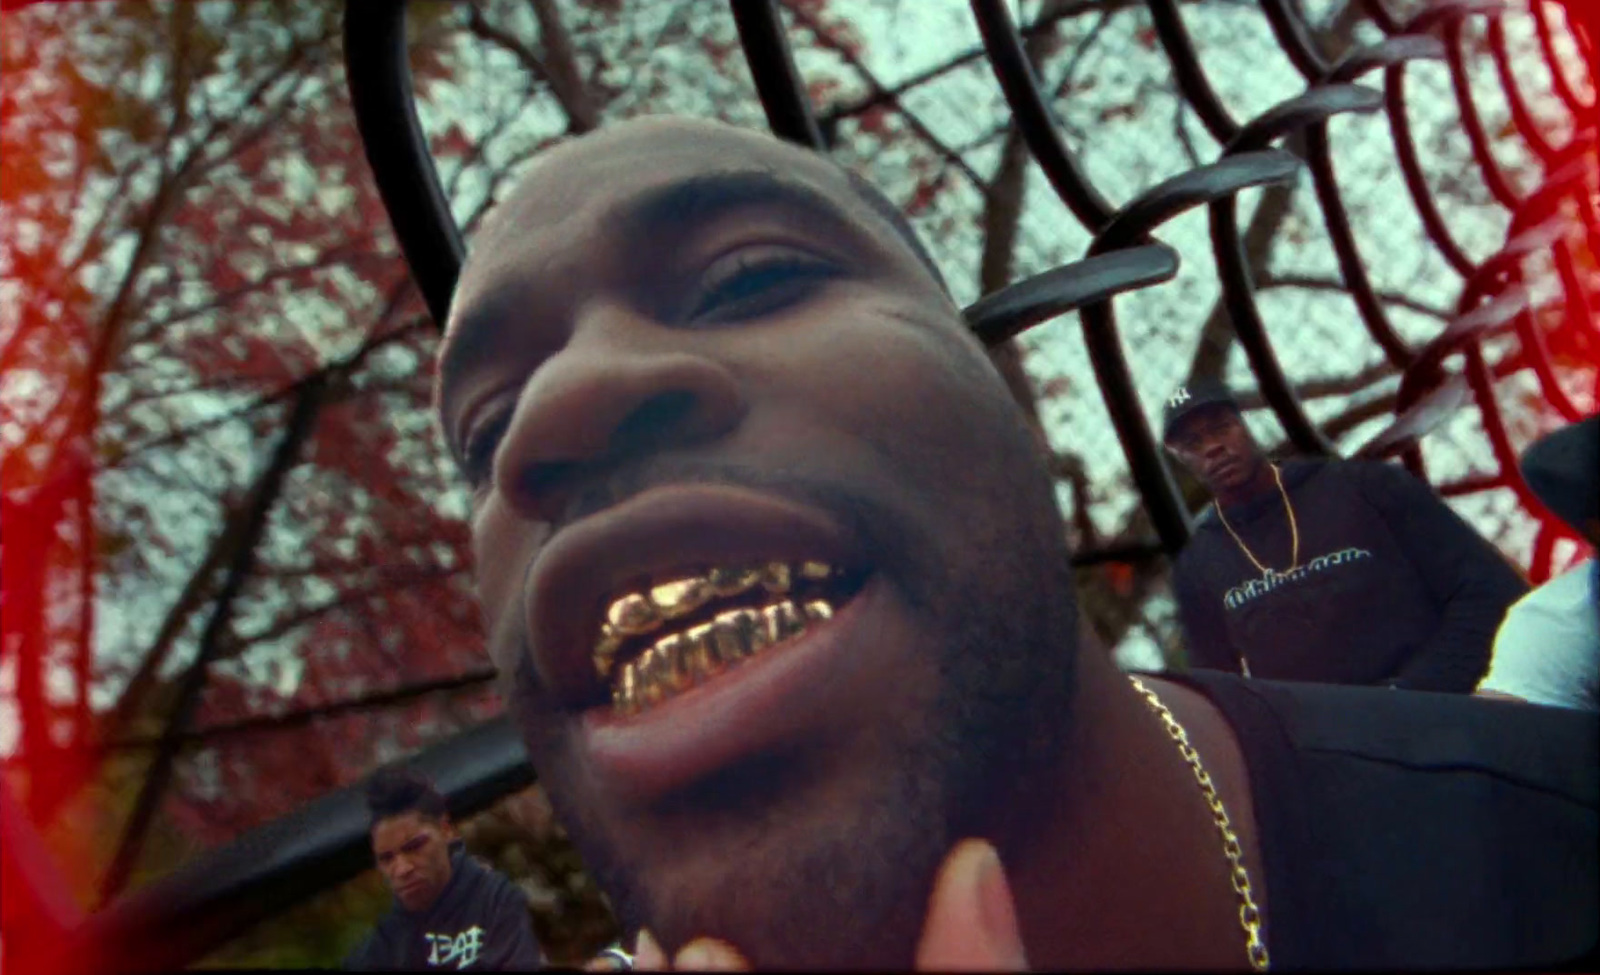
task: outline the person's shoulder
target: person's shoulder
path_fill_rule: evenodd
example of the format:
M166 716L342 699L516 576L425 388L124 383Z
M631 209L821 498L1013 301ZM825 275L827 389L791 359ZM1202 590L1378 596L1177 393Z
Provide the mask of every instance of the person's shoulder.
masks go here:
M392 967L395 961L385 957L382 948L386 941L385 932L385 923L391 920L391 915L386 915L373 929L368 932L344 958L341 964L343 970L354 971L383 970Z
M492 864L484 860L475 857L468 860L472 865L472 879L478 897L488 900L499 901L508 899L520 905L526 906L528 898L522 887Z
M1403 467L1392 462L1353 458L1328 458L1316 460L1315 474L1323 478L1372 485L1402 485L1416 483L1416 477Z
M1591 808L1600 806L1600 714L1566 708L1544 707L1462 695L1354 686L1250 681L1247 690L1270 709L1295 751L1324 758L1342 756L1361 763L1379 763L1421 773L1486 775L1508 786L1562 796Z
M1183 564L1186 560L1193 563L1197 552L1202 552L1223 537L1223 529L1217 516L1215 504L1207 504L1191 519L1191 536L1176 558L1175 567Z

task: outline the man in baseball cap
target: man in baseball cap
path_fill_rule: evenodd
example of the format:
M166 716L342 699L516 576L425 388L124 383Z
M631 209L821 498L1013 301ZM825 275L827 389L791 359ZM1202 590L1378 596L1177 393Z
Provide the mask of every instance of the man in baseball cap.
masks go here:
M1194 536L1174 567L1173 583L1193 667L1236 671L1254 677L1470 693L1487 668L1492 638L1508 606L1527 590L1514 568L1422 482L1394 464L1315 458L1272 463L1247 429L1237 402L1222 383L1207 379L1178 388L1165 403L1164 444L1212 493L1216 502L1199 517Z
M1490 668L1477 691L1486 696L1509 697L1544 705L1600 710L1600 563L1591 557L1544 583L1512 606L1496 636ZM1551 513L1583 536L1591 546L1600 546L1600 418L1600 414L1568 425L1542 438L1524 453L1521 467L1529 486Z

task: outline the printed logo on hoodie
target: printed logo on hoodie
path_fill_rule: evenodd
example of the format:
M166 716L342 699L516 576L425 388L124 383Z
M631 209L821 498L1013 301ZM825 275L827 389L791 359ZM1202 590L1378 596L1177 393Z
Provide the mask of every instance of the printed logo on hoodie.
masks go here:
M423 935L432 948L427 962L433 966L445 967L454 962L457 969L464 969L476 963L482 947L483 929L476 924L455 936L430 932Z
M1362 559L1370 558L1373 554L1367 549L1351 547L1320 556L1289 572L1279 572L1270 568L1265 570L1260 578L1252 578L1228 590L1223 597L1224 606L1229 609L1237 609L1259 596L1264 595L1284 585L1300 580L1309 574Z

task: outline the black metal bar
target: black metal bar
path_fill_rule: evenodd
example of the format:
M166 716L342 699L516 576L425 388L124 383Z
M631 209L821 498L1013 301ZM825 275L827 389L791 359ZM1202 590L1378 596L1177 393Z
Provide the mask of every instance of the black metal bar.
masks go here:
M1562 287L1565 304L1575 329L1588 336L1593 348L1596 360L1600 360L1600 324L1590 303L1587 289L1581 279L1569 247L1563 244L1554 249L1555 264Z
M1334 449L1305 413L1276 356L1254 297L1254 289L1242 240L1238 230L1236 197L1230 197L1210 205L1211 235L1225 303L1238 341L1244 349L1264 399L1273 410L1290 441L1303 453L1322 456L1334 455Z
M343 44L351 103L365 153L403 255L437 328L443 329L464 256L462 238L449 208L416 113L406 41L404 0L347 0Z
M1102 396L1117 433L1133 479L1164 550L1173 557L1183 550L1193 530L1185 502L1138 401L1136 387L1121 346L1111 300L1083 307L1079 315L1086 345Z
M1380 460L1400 455L1417 447L1423 437L1435 430L1464 406L1470 397L1470 388L1461 376L1452 376L1398 413L1391 424L1351 454L1355 459Z
M1382 106L1382 96L1377 91L1350 84L1328 84L1313 88L1301 95L1278 104L1243 126L1225 151L1228 155L1265 149L1272 143L1297 130L1323 122L1335 115L1349 112L1374 113Z
M1291 181L1301 169L1301 160L1286 151L1268 149L1227 156L1217 162L1181 173L1147 190L1121 208L1109 223L1098 232L1089 250L1091 256L1141 242L1153 228L1181 213L1244 189Z
M1505 93L1510 114L1513 124L1529 148L1547 167L1556 156L1557 150L1543 134L1524 97L1510 62L1502 17L1490 17L1487 40L1501 85Z
M1569 223L1558 213L1540 224L1517 233L1467 281L1459 302L1462 310L1477 308L1481 297L1521 288L1522 262L1530 255L1548 250L1555 251L1565 250ZM1562 388L1555 371L1543 333L1535 321L1532 308L1525 299L1523 307L1516 315L1515 324L1523 355L1534 372L1546 401L1570 422L1580 418L1582 414Z
M1327 74L1329 66L1300 16L1287 0L1261 0L1261 6L1276 39L1294 66L1308 82L1313 84Z
M1318 202L1343 280L1371 337L1382 350L1387 360L1403 370L1412 360L1412 352L1390 321L1366 271L1347 212L1342 200L1334 172L1326 125L1315 125L1308 129L1306 135L1306 156Z
M1569 422L1580 420L1584 414L1571 400L1562 387L1555 371L1543 331L1532 312L1528 311L1516 317L1516 329L1522 348L1534 372L1545 400Z
M1135 484L1162 543L1173 556L1187 543L1191 528L1186 505L1142 409L1116 326L1112 300L1086 305L1080 312L1080 323L1100 391L1117 432ZM1140 242L1158 225L1187 210L1233 194L1242 189L1290 180L1299 169L1299 160L1284 151L1272 150L1237 155L1164 181L1129 203L1098 233L1087 252L1092 257Z
M1482 352L1481 344L1473 340L1465 346L1466 375L1478 406L1484 429L1500 469L1500 475L1516 495L1525 510L1536 511L1541 510L1538 500L1523 478L1519 469L1517 452L1511 443L1494 391L1493 379Z
M1306 133L1306 159L1312 174L1314 189L1344 282L1370 335L1383 351L1388 360L1403 371L1412 362L1412 352L1393 326L1369 278L1337 182L1326 124L1308 126ZM1350 51L1328 73L1327 82L1336 84L1352 82L1370 71L1420 58L1444 58L1442 46L1437 39L1424 35L1403 35Z
M1436 206L1421 167L1408 120L1404 85L1406 65L1402 62L1385 68L1385 110L1390 122L1391 138L1407 189L1424 227L1425 233L1452 267L1465 278L1472 273L1476 266L1457 243Z
M1496 15L1508 9L1505 0L1430 0L1429 4L1417 13L1406 25L1405 31L1409 33L1420 33L1430 31L1442 25L1461 22L1465 18L1472 15Z
M1351 83L1373 70L1403 65L1407 62L1426 59L1443 61L1445 57L1444 47L1440 39L1424 34L1402 34L1377 43L1352 49L1331 68L1325 80L1329 83Z
M1245 351L1264 399L1272 408L1290 441L1303 453L1326 456L1335 450L1306 414L1278 360L1255 298L1255 290L1237 220L1237 197L1231 195L1210 204L1211 238L1225 300L1237 339ZM1376 112L1383 100L1377 92L1351 85L1327 85L1310 89L1305 94L1277 105L1243 127L1226 152L1230 155L1261 149L1294 130L1312 127L1323 130L1327 119L1342 112Z
M367 816L360 784L330 793L219 848L208 851L163 878L111 904L65 938L72 954L63 960L62 970L87 973L169 971L185 966L315 890L334 886L371 868ZM418 754L410 764L434 781L457 817L472 814L536 780L519 735L507 719L498 719L455 736Z
M1518 285L1510 287L1492 299L1453 319L1443 330L1420 349L1412 366L1403 376L1397 395L1397 409L1406 409L1427 390L1436 385L1439 368L1444 359L1485 338L1504 333L1514 327L1515 318L1528 310L1531 300L1526 290Z
M1151 244L1092 257L1035 275L982 298L965 309L964 316L976 336L987 345L998 345L1027 329L1093 302L1105 301L1118 294L1170 280L1176 274L1179 264L1177 253L1163 244Z
M1539 44L1543 57L1552 76L1552 85L1558 96L1578 119L1595 111L1596 106L1580 99L1571 84L1555 51L1553 33L1546 18L1546 7L1549 0L1531 0L1530 13L1534 20Z
M1591 0L1562 0L1562 15L1568 26L1568 31L1585 62L1590 74L1592 90L1600 89L1600 38L1595 35L1600 26L1600 17L1595 16ZM1581 3L1589 12L1587 18L1575 19L1575 7ZM1595 102L1600 105L1600 93L1597 93Z
M779 138L818 150L826 150L826 145L795 63L779 14L776 0L731 0L731 6L744 54L771 129Z
M1520 280L1522 262L1530 255L1552 248L1567 234L1569 228L1561 217L1557 216L1533 227L1521 230L1508 238L1501 248L1482 263L1467 280L1457 302L1457 312L1465 313L1476 308L1484 297L1497 295L1508 285Z
M1585 130L1579 132L1573 141L1559 150L1540 185L1523 200L1521 206L1512 213L1512 221L1508 233L1515 235L1530 227L1556 217L1560 212L1562 202L1569 199L1580 205L1591 198L1590 178L1595 172L1595 161L1589 153L1593 140L1593 131Z
M1054 189L1078 220L1092 230L1104 226L1114 210L1087 179L1065 142L1053 113L1039 85L1021 38L1003 0L972 0L971 7L993 70L1023 138Z
M1467 475L1455 481L1444 483L1435 488L1442 497L1454 497L1507 487L1504 478L1498 475Z
M1157 36L1173 66L1174 77L1180 91L1196 112L1202 123L1214 139L1224 145L1232 142L1237 133L1237 125L1208 81L1185 26L1176 0L1147 0Z
M1452 18L1445 22L1445 46L1452 84L1464 130L1482 178L1493 196L1509 209L1516 209L1521 198L1494 157L1489 138L1477 108L1468 77L1462 49L1462 19Z
M1120 562L1131 563L1153 560L1167 555L1167 551L1160 541L1141 541L1108 546L1107 547L1076 552L1070 557L1070 564L1075 568L1082 568L1100 564Z
M1382 0L1363 0L1363 5L1368 15L1386 35L1397 35L1405 32L1405 26L1402 21L1389 11Z

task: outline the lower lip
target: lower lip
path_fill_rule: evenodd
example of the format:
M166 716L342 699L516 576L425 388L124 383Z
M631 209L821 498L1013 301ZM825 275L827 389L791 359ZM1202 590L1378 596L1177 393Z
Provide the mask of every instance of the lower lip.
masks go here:
M850 654L848 638L862 615L873 612L885 589L875 574L861 591L831 617L790 642L762 652L701 685L634 715L622 716L609 707L593 708L582 715L578 741L599 784L622 801L648 802L682 788L738 760L801 734L811 727L858 654Z

